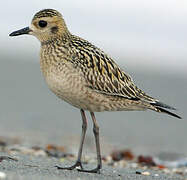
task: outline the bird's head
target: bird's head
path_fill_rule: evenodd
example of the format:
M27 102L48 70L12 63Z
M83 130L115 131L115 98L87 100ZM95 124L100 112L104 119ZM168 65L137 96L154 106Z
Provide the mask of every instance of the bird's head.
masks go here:
M36 13L33 18L30 26L13 32L9 35L12 36L16 36L26 34L34 35L36 37L40 40L40 42L50 41L58 38L69 34L69 32L67 28L64 20L62 16L58 11L51 9L45 9Z

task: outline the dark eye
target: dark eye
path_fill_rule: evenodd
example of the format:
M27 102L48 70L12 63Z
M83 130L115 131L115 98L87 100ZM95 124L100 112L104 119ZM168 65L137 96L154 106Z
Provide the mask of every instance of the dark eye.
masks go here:
M43 28L47 26L47 22L43 20L40 20L38 23L39 26Z

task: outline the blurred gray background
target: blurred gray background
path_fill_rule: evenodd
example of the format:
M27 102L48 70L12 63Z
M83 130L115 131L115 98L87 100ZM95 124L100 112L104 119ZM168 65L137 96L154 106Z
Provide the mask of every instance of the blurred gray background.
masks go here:
M62 1L60 0L52 1L46 0L40 1L34 0L30 1L18 0L17 1L5 0L0 7L1 26L0 31L0 130L0 136L18 137L37 143L57 143L64 145L73 143L77 146L81 130L81 119L79 110L63 102L49 91L41 75L39 65L39 51L40 45L36 38L29 36L23 36L11 38L7 35L15 30L25 27L29 25L34 14L38 11L45 8L52 8L56 9L62 13L71 32L88 40L105 51L127 72L131 75L136 83L142 90L168 104L177 108L176 113L182 116L184 120L179 120L169 116L149 111L145 112L112 112L96 113L96 117L100 125L102 146L118 146L126 148L130 148L137 153L146 153L153 154L164 151L182 153L187 155L187 62L187 25L186 21L187 13L187 4L186 0L140 0L117 0L94 0L90 1L84 0L75 1L71 0ZM92 137L91 122L89 119L90 125L87 141Z

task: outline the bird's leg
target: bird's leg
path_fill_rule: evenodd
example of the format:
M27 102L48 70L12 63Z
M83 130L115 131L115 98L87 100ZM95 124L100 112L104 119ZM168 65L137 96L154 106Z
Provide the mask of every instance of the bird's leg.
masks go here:
M95 138L96 147L97 155L97 163L98 163L96 168L91 170L87 170L81 169L79 170L78 168L78 171L92 173L99 173L101 168L102 168L102 163L100 150L99 135L99 127L96 121L96 120L95 116L93 112L90 112L92 118L93 124L93 131Z
M81 167L79 168L83 169L81 161L83 146L86 132L87 128L87 121L84 110L82 109L79 111L81 112L82 120L82 132L80 144L78 155L78 158L76 162L73 166L67 167L63 167L55 166L59 169L61 169L70 170L75 169L77 167Z

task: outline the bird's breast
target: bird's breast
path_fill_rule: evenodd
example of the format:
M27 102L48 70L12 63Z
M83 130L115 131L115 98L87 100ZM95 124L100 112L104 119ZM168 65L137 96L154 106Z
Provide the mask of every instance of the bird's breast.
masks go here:
M41 62L40 64L42 73L49 88L53 93L63 100L74 106L78 108L82 108L86 109L87 108L85 104L85 102L87 98L87 89L85 85L85 81L83 79L82 75L69 63L63 63L53 64L49 65L49 64L45 62Z

